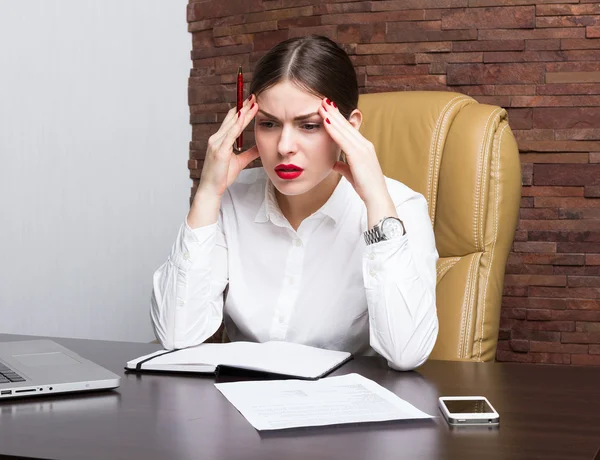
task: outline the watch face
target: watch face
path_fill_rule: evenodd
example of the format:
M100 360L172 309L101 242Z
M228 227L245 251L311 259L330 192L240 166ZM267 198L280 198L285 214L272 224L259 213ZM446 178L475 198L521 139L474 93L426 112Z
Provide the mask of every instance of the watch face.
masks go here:
M397 238L401 237L404 233L403 225L400 221L394 218L388 218L383 221L381 226L382 232L386 240L391 239Z

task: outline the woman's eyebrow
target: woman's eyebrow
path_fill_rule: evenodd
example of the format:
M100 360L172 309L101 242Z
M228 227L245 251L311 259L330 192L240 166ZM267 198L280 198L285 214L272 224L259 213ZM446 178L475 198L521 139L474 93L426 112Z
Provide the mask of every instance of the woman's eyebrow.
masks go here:
M313 113L297 116L293 119L296 120L301 120L312 117L312 116L319 115L318 112L313 112ZM265 116L274 120L279 121L276 117L261 109L257 110L262 113Z

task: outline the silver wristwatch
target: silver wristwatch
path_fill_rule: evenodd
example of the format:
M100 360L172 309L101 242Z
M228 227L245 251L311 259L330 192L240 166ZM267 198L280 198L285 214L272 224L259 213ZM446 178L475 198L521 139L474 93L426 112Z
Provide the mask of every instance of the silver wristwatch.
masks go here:
M364 237L367 245L373 244L382 241L398 238L406 234L404 224L400 219L393 217L385 217L372 228L364 232Z

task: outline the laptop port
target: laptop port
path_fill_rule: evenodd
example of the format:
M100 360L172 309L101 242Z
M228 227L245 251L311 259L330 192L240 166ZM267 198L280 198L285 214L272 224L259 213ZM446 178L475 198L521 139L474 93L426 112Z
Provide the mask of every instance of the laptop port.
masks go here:
M15 390L15 395L16 393L20 393L35 392L36 391L34 387L33 389L29 389Z
M0 395L8 395L12 394L12 390L1 390L0 393Z

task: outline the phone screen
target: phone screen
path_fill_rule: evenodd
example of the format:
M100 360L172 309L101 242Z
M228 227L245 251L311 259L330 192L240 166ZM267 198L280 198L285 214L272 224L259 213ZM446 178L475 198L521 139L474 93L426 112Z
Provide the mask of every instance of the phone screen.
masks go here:
M443 400L443 402L446 406L449 412L457 414L468 413L490 413L495 412L486 401L482 399L471 400L465 399L459 400Z

